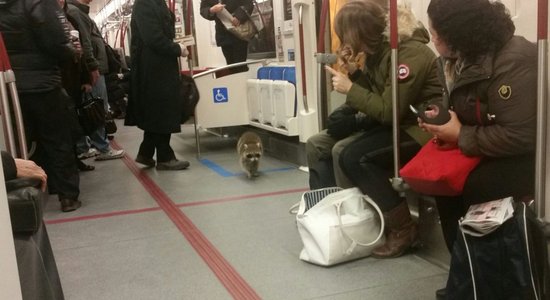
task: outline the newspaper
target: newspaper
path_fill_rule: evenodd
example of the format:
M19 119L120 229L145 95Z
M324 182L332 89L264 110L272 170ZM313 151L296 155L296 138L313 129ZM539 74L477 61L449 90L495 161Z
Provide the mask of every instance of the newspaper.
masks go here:
M502 224L513 216L514 210L512 204L513 200L512 197L505 198L470 206L465 216L460 221L460 226L463 232L472 236L483 236L492 232L497 229Z
M173 40L177 43L180 43L184 45L185 46L191 46L195 45L195 40L193 36L191 35L185 35L187 36L180 37Z
M232 14L228 12L228 11L224 6L223 10L220 11L216 13L216 14L218 18L224 25L227 29L230 29L234 27L232 24L233 16Z

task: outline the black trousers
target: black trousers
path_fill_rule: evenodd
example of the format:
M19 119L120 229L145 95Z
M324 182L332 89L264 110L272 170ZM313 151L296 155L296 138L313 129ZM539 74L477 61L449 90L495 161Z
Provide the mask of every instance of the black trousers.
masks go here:
M227 45L221 45L222 52L228 65L234 63L243 62L247 60L248 48L248 42L239 40L234 43ZM235 73L244 72L248 71L248 66L245 65L243 66L231 68L231 73Z
M42 93L25 94L21 93L19 97L27 135L37 142L37 153L31 158L47 172L49 185L57 192L60 199L78 199L79 193L79 175L75 158L73 133L77 125L73 102L60 87L53 90Z
M456 197L436 197L436 202L440 218L442 229L446 244L450 252L452 251L458 228L458 221L466 212L470 205L496 200L502 198L511 196L518 200L526 196L533 196L534 192L535 160L534 155L525 155L523 156L517 156L501 158L484 158L478 166L470 173L465 184L463 194Z
M372 198L379 206L382 211L386 212L394 208L404 201L393 188L389 179L394 177L393 164L393 140L392 127L386 126L377 126L367 130L366 129L364 134L345 147L340 155L340 166L344 173L352 182L355 186L359 187L362 192ZM400 136L400 147L399 151L401 163L403 164L410 160L420 149L422 146L402 130Z
M150 132L144 132L143 140L140 146L138 154L148 158L152 158L156 151L157 162L166 162L176 158L175 157L174 153L169 143L170 143L171 134L156 133Z

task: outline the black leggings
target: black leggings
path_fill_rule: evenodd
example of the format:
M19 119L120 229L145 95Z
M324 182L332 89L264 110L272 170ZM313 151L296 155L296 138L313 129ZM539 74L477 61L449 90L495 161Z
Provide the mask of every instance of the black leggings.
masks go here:
M458 221L466 212L470 205L495 200L506 197L512 196L516 200L520 199L525 196L533 196L534 188L535 159L533 155L526 155L522 156L517 156L501 158L484 158L478 166L470 173L465 184L463 194L456 197L436 197L436 201L446 245L451 253L455 241L458 228Z
M388 126L378 126L373 128L366 130L364 134L348 145L343 150L340 155L340 166L344 173L352 182L355 186L359 187L362 192L372 198L380 207L384 213L394 208L404 201L393 188L389 179L394 177L393 166L393 139L392 128ZM400 137L400 156L401 164L406 163L420 150L421 146L405 132L401 130Z

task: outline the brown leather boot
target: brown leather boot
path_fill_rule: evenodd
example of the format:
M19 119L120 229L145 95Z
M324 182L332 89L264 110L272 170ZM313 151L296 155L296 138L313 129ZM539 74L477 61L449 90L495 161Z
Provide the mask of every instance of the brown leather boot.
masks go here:
M407 203L404 201L396 207L384 214L387 235L385 244L374 249L371 255L378 258L392 258L400 256L410 247L416 242L417 236L417 226L411 218L410 212Z

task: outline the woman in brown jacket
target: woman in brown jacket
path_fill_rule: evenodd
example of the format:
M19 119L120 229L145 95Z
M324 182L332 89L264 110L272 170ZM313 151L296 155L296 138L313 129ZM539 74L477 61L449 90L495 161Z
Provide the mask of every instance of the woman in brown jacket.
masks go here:
M466 156L482 156L481 162L468 176L462 195L457 197L436 197L444 237L448 248L451 252L456 239L458 222L470 205L512 196L517 199L534 194L536 126L537 51L536 45L519 36L514 36L515 27L503 4L486 0L432 0L428 8L429 23L433 42L440 55L440 79L444 86L443 100L451 109L451 120L440 127L420 122L420 126L437 138L443 147L458 147Z

